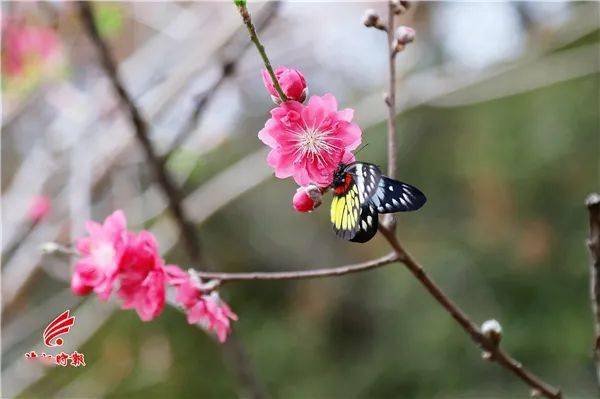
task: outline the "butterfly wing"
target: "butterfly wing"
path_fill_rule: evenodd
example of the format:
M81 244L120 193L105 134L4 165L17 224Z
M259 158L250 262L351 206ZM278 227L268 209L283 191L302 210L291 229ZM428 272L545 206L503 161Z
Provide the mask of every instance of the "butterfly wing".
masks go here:
M359 190L356 184L352 182L347 191L342 194L335 194L331 204L331 221L335 232L338 237L348 240L350 240L355 237L359 227L359 216L361 207L359 199Z
M378 214L417 210L425 204L426 198L424 194L414 186L382 176L380 169L375 165L366 163L356 162L347 166L344 170L348 179L349 185L344 185L342 190L336 191L331 206L331 221L335 232L338 237L354 242L367 242L376 234L378 227ZM340 183L337 187L343 187Z
M378 229L378 215L377 211L373 205L369 203L362 205L360 215L358 223L358 228L353 238L349 241L363 243L369 241L376 233Z
M379 213L389 213L411 211L421 208L426 203L426 196L417 188L411 185L382 176L379 182L377 190L371 198L369 202L373 204Z
M355 162L346 167L345 172L351 175L358 190L358 198L361 205L366 204L370 198L374 195L379 186L382 177L380 169L376 165L367 163Z

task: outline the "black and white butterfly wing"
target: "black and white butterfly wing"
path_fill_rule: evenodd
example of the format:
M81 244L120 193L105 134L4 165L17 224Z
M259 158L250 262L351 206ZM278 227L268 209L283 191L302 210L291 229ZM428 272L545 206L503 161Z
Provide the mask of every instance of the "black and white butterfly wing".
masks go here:
M335 194L331 206L331 221L334 230L337 236L344 239L355 242L365 242L369 240L376 234L378 226L378 217L376 208L369 200L377 188L382 175L379 170L375 165L359 163L355 163L347 167L345 171L351 177L349 186L343 193Z
M370 198L374 195L380 183L382 175L380 170L376 165L368 163L357 162L350 164L346 167L345 172L351 175L358 190L358 197L360 205L366 204Z
M411 185L382 176L378 184L378 188L374 195L369 199L379 213L392 213L419 210L426 202L426 196L417 188Z
M353 238L349 241L363 243L369 241L376 233L378 229L378 215L377 211L373 205L368 203L361 206L361 210L358 223L358 228Z

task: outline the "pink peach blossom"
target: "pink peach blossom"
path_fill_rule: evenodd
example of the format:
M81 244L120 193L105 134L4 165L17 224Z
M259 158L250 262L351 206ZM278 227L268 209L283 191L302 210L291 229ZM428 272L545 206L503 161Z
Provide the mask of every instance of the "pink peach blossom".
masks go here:
M34 223L38 223L50 214L51 210L51 200L46 196L35 196L31 200L27 214L28 218Z
M136 235L131 234L122 251L119 262L118 276L120 283L118 294L124 301L122 309L135 309L142 320L147 321L159 315L164 307L165 297L165 287L166 277L163 268L163 261L159 255L157 242L153 235L145 230Z
M210 295L202 295L195 305L188 309L187 316L188 323L193 324L198 323L208 330L213 330L216 334L218 339L221 343L225 342L231 331L230 320L237 320L237 315L231 311L230 307L221 299L215 290Z
M89 236L78 239L76 245L81 257L75 265L75 270L72 277L71 284L72 291L77 295L84 295L94 290L102 300L107 300L111 293L118 270L121 252L128 238L125 214L119 209L106 218L102 225L90 220L86 225Z
M288 99L296 101L303 102L306 98L308 90L305 79L300 71L282 66L280 66L273 71L282 90ZM275 88L271 77L267 70L262 70L262 77L264 85L270 94L274 102L278 104L281 100Z
M354 161L354 156L351 151L355 150L361 142L362 132L358 125L351 123L354 111L350 109L338 110L337 102L334 96L328 93L322 96L312 96L306 106L294 100L286 102L271 111L272 117L266 122L265 126L258 134L259 139L272 149L267 158L268 164L274 168L276 177L281 178L293 177L297 184L303 186L312 183L325 187L332 183L333 174L340 162L348 163Z
M230 321L237 320L237 315L233 313L227 304L221 300L217 292L214 291L210 294L204 294L197 285L190 275L176 266L166 266L167 281L172 285L176 287L176 296L175 300L186 310L187 320L189 324L199 324L207 330L215 332L220 342L225 342L231 330Z

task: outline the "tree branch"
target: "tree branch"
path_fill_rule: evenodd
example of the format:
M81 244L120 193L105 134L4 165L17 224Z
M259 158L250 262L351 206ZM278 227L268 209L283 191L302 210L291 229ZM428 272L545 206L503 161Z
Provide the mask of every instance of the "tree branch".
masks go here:
M397 53L396 47L394 42L395 20L394 6L392 1L388 1L388 19L386 32L388 45L388 62L389 70L388 91L385 100L388 110L387 131L388 129L388 171L387 173L390 178L395 178L397 157L396 156L397 149L396 126L396 70L395 61Z
M499 347L499 340L485 335L477 325L473 323L464 311L454 303L426 273L421 265L416 261L403 248L395 233L395 224L390 217L388 224L380 224L379 231L387 240L397 255L400 262L406 266L409 270L442 307L449 313L471 338L474 342L484 350L484 358L496 362L513 373L532 388L532 394L545 396L549 398L558 399L562 397L561 391L546 383L529 371L520 363ZM389 65L389 92L386 97L386 104L388 108L388 175L393 178L396 170L396 154L397 150L396 133L395 91L396 85L395 57L398 51L394 36L395 26L395 4L390 0L388 4L388 14L387 33Z
M200 247L198 235L193 224L189 222L181 205L181 194L166 170L150 139L149 128L140 111L127 91L118 73L116 63L104 41L101 37L94 21L93 12L89 3L81 0L78 4L82 22L87 34L98 51L103 67L120 99L127 109L135 131L136 138L142 147L157 179L169 203L169 207L181 230L185 245L192 261L200 262Z
M81 20L87 34L98 51L103 67L120 99L127 109L138 141L143 148L159 183L168 200L169 207L181 232L187 252L194 263L199 264L201 256L199 238L194 225L188 218L182 205L182 195L168 173L163 162L154 147L149 136L149 126L143 117L140 111L127 91L117 71L117 65L110 52L107 45L101 37L94 21L93 10L88 2L80 1L78 4ZM235 336L231 336L225 346L227 356L235 361L229 361L237 376L240 386L244 389L243 396L248 396L254 398L263 398L267 396L265 391L254 370L241 343L236 341Z
M288 100L279 83L276 77L270 62L267 56L266 51L259 39L254 26L252 22L251 17L244 1L236 1L236 5L248 30L250 38L255 45L272 80L274 87L278 94L281 101L284 102Z
M398 256L398 260L408 268L409 270L441 306L452 316L471 338L474 342L484 350L485 358L491 361L494 361L515 374L537 392L549 398L553 398L558 399L562 397L560 390L546 383L530 372L520 363L513 358L499 347L498 343L486 336L476 324L472 322L465 312L448 297L441 289L427 274L423 268L409 253L405 251L394 232L381 225L380 232L394 249Z
M600 388L600 194L594 193L588 196L586 200L586 204L589 214L589 227L590 231L587 243L590 255L590 287L591 303L594 319L595 336L594 351L598 384Z
M201 278L211 280L218 280L222 284L229 282L256 280L290 280L307 279L327 277L332 277L361 272L376 268L398 261L399 256L394 252L379 258L360 263L331 268L296 271L278 272L260 272L238 273L219 273L195 271L193 273Z

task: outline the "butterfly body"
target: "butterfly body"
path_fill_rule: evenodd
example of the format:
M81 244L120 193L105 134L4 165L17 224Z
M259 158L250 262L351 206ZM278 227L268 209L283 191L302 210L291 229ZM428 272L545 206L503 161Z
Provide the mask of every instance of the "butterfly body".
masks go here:
M378 214L418 210L426 201L426 197L419 189L408 184L391 179L383 175L377 166L369 163L356 162L349 164L340 164L334 175L333 181L331 185L334 193L334 198L331 205L331 220L334 230L339 237L355 242L365 242L369 240L376 234L378 226Z

